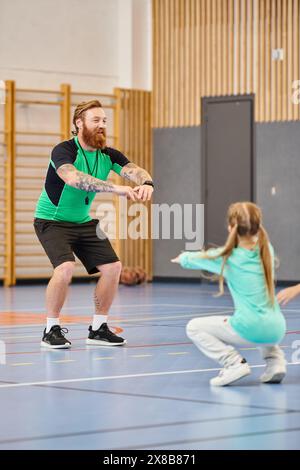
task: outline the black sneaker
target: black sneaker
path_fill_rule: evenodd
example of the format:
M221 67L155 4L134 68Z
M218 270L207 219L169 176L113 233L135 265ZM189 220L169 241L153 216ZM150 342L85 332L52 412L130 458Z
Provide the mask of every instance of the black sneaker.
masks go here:
M126 344L126 340L125 340L121 337L118 336L108 329L107 323L103 323L100 327L99 329L94 331L90 325L89 328L89 335L86 341L87 344L101 345L110 346L118 346Z
M57 325L52 326L50 330L47 334L45 328L44 331L43 337L41 342L41 346L43 346L54 349L70 348L71 346L71 342L65 338L64 334L68 333L68 329L66 328L62 328L58 325Z

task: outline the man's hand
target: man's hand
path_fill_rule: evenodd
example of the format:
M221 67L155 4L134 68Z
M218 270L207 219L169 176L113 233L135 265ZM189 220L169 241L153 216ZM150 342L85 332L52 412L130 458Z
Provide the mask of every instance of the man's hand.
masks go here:
M176 258L172 259L171 260L172 263L175 263L180 264L180 256L179 254Z
M300 284L284 289L277 294L277 299L280 304L284 306L285 305L294 298L298 295L300 294Z
M139 185L141 186L136 186L133 190L137 196L138 199L143 201L143 202L151 200L152 195L153 191L153 187L149 185Z
M136 201L138 198L138 196L132 187L128 186L116 185L114 185L114 193L119 195L122 196L126 196L128 200L129 199L133 201Z

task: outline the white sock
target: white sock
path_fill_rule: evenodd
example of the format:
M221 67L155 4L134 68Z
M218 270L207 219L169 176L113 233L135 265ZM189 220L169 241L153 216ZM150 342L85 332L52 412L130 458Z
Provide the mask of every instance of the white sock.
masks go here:
M94 331L98 330L103 323L107 323L107 320L108 316L106 315L99 314L95 314L93 317L92 330Z
M50 330L52 326L56 325L60 325L60 319L58 318L47 317L46 333L48 333Z

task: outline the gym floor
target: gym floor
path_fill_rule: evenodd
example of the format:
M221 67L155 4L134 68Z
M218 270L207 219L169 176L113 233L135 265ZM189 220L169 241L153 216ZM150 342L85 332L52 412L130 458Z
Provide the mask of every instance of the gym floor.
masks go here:
M299 393L300 373L300 300L291 302L283 311L287 320L288 332L282 344L288 363L288 374L281 385L260 384L259 378L264 366L258 350L254 348L241 349L252 367L252 374L233 385L221 388L210 387L208 379L218 374L219 366L201 354L186 337L185 327L189 319L198 316L232 314L232 302L229 294L217 299L211 295L218 289L213 284L181 283L156 283L131 287L121 286L113 306L109 325L129 341L125 347L86 346L85 342L88 327L93 311L92 303L94 284L72 284L60 323L69 329L67 336L72 342L71 350L44 350L40 346L44 320L44 303L45 285L33 286L18 286L8 289L0 288L0 450L26 449L119 449L178 449L182 450L219 449L300 449L300 408Z

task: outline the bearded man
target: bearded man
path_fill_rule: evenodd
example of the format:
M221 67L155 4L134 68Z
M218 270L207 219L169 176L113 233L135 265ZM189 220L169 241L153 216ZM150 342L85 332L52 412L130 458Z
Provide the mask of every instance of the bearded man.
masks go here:
M126 340L112 332L108 327L107 322L109 311L118 288L121 264L109 241L103 234L99 237L98 220L90 218L89 211L92 202L97 192L110 192L129 199L146 201L151 199L153 188L152 178L147 171L130 162L120 151L106 146L106 134L107 118L100 102L95 100L78 104L73 116L74 138L56 145L52 152L44 187L36 206L34 225L37 236L52 264L54 270L46 291L46 300L47 322L40 345L51 349L70 348L71 342L64 336L69 330L60 326L59 315L64 304L75 267L75 254L83 264L89 274L101 272L94 294L95 312L86 342L90 344L116 346L125 344ZM138 185L134 188L128 186L116 185L106 180L111 170Z

